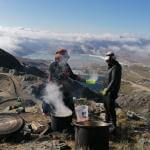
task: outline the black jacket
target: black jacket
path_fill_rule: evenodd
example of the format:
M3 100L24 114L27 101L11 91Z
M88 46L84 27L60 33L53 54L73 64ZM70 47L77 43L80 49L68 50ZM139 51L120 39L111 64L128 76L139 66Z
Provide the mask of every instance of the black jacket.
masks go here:
M122 68L120 64L116 61L113 61L112 65L108 67L107 82L107 87L106 87L108 91L109 94L115 98L117 98L120 87L121 81L122 72Z
M78 76L73 73L69 65L67 64L61 66L58 62L54 62L50 64L49 69L49 74L51 79L50 80L55 82L59 82L58 83L68 78L68 77L74 80L77 80L78 78ZM65 74L68 74L66 77Z
M66 92L72 91L72 81L73 83L72 78L73 80L77 80L83 82L84 82L84 79L82 79L77 75L73 73L69 65L70 64L61 65L57 62L53 62L52 64L51 62L49 69L49 73L50 81L51 81L58 84L59 85L63 85L63 86L62 90Z

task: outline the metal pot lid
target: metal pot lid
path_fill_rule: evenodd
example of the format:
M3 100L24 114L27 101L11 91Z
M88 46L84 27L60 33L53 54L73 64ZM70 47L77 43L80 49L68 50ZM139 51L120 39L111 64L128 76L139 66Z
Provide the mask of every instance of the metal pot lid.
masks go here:
M24 122L22 118L18 115L17 114L1 113L0 116L0 135L5 135L13 133L19 130L22 126Z
M74 122L73 124L76 126L81 127L94 128L104 128L109 126L109 124L101 121L97 121L89 120L88 121L80 122Z
M62 118L71 117L72 115L72 111L70 111L66 113L61 112L57 113L58 112L55 113L50 114L54 117Z

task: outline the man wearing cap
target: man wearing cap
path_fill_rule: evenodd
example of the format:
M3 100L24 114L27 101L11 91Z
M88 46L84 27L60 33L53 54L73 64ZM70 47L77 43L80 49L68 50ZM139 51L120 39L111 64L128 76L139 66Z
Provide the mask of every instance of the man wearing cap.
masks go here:
M54 62L50 64L49 71L49 81L55 83L59 86L60 86L60 90L62 91L63 97L63 101L66 106L73 111L74 111L74 107L72 93L73 88L72 87L72 80L77 80L81 82L85 82L87 84L93 84L97 81L93 80L87 80L83 79L77 75L73 73L68 63L67 62L70 57L66 49L60 48L62 49L58 49L55 54L55 60ZM52 106L49 107L48 104L43 103L43 109L44 113L48 113L49 114L51 110L54 110L54 107Z
M120 87L121 82L122 68L118 61L117 61L115 56L113 52L110 52L106 53L106 55L105 60L108 66L107 76L106 87L101 93L103 96L106 96L106 98L104 102L104 104L106 111L106 122L108 122L112 121L112 122L115 128L116 126L116 117L115 104L115 100L118 96L118 94Z

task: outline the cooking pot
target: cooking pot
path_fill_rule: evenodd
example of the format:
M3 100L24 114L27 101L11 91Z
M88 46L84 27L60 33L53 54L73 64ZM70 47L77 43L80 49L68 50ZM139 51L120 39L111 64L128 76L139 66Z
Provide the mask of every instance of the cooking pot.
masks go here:
M71 129L72 117L72 112L68 114L62 114L58 113L60 114L54 113L56 114L51 114L51 127L53 131L62 132L64 130L66 130Z

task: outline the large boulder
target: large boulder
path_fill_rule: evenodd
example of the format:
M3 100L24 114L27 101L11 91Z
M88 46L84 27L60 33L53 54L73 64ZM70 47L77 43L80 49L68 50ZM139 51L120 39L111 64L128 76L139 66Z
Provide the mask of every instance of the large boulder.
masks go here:
M46 78L47 76L47 74L43 71L42 71L36 67L34 66L27 65L29 66L27 66L23 64L23 65L15 58L17 57L15 57L4 50L2 49L0 49L0 69L1 67L0 71L3 72L7 72L4 70L8 69L7 73L8 72L9 72L15 75L17 75L19 71L20 72L25 72L27 74L31 74L39 77Z
M12 55L0 48L0 67L2 67L10 69L16 69L18 71L23 71L24 68L16 58Z

